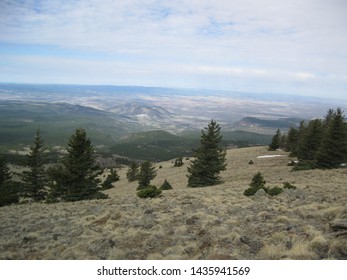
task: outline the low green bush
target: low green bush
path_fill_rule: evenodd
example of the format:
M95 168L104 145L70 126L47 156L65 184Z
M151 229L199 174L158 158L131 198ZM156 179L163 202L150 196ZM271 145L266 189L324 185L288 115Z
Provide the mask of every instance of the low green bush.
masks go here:
M141 198L154 198L159 196L162 192L162 191L155 186L149 185L149 186L137 192L137 196Z
M279 194L283 192L283 189L277 186L276 186L272 188L269 188L268 187L267 192L270 196L274 196Z
M297 189L297 187L296 186L291 184L288 182L284 182L283 185L283 189Z
M251 188L247 188L244 192L243 194L246 196L252 196L259 190L258 188L250 187Z

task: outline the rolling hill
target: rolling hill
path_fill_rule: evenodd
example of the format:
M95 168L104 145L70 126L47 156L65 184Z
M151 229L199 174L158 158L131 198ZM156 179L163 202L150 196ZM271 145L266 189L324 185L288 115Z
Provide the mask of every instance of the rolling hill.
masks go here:
M4 145L8 144L14 146L19 144L26 145L31 144L35 132L39 127L47 145L65 145L67 140L76 128L85 128L88 132L88 134L95 144L110 144L124 134L136 130L143 129L136 125L127 121L127 118L111 113L84 106L65 103L31 102L10 101L0 101L0 145Z
M235 129L253 132L272 133L278 129L283 130L281 131L286 131L291 127L298 127L300 123L303 119L301 118L286 118L266 119L262 119L254 117L246 117L244 118L243 118L239 121L234 123L233 125Z

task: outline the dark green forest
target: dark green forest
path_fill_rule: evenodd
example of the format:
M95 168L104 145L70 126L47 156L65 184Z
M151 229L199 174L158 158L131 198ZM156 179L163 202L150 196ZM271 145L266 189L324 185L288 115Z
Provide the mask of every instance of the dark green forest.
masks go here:
M347 124L345 121L344 111L340 108L335 109L337 110L329 109L326 115L323 119L316 119L306 122L302 120L299 127L291 127L287 134L282 134L280 130L278 129L269 146L269 150L282 149L290 153L290 156L297 157L299 162L295 165L293 161L294 170L299 170L317 168L335 168L347 163Z

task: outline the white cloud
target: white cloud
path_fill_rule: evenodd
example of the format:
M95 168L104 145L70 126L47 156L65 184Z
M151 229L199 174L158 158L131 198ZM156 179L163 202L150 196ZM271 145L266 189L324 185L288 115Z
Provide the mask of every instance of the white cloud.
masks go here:
M294 73L293 76L298 79L301 80L307 80L314 79L315 77L315 75L311 73L299 72L301 73Z
M297 89L303 92L316 91L323 95L326 86L336 82L334 89L341 95L346 89L346 82L342 77L347 71L347 16L347 2L340 0L300 0L284 1L266 0L262 1L240 0L183 0L177 1L161 0L129 0L125 1L99 0L77 1L45 0L29 0L27 1L0 1L0 43L10 42L14 43L50 45L86 52L103 53L111 58L109 62L85 59L91 69L109 69L109 73L115 73L111 68L121 66L125 72L115 74L130 82L153 84L158 82L168 83L172 78L181 79L170 83L197 87L201 84L211 87L220 87L229 88L236 84L246 89L256 87L259 91L274 90L273 84L278 87L278 91L293 92ZM57 63L54 70L54 64L40 65L38 54L31 62L21 60L29 67L30 63L48 70L48 65L52 68L47 73L58 72L60 63L51 58L42 58ZM86 70L81 67L72 72L67 78L82 80ZM104 81L108 71L99 70L94 75L94 80ZM230 77L242 80L229 82ZM79 58L78 63L83 65L83 59ZM134 74L137 70L140 73L137 78ZM61 80L65 73L60 73ZM117 78L115 82L122 80Z

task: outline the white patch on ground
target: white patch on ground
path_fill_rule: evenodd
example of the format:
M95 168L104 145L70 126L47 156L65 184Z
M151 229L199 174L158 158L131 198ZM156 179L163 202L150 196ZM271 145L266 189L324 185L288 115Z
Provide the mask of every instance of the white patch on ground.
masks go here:
M285 155L263 155L261 156L257 156L257 158L268 158L281 157Z

